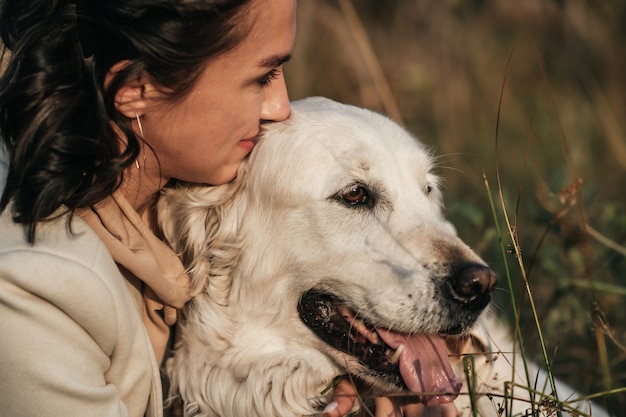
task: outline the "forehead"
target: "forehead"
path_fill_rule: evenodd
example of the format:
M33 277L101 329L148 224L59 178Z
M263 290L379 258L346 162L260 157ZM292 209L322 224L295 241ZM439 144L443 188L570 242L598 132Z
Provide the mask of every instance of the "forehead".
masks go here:
M259 66L277 66L274 57L289 55L292 51L295 39L295 32L296 0L251 0L245 18L249 31L240 44L227 54L231 58L244 55Z
M285 171L303 182L308 182L307 186L311 190L319 188L321 193L328 193L328 188L345 186L345 183L372 180L381 181L392 178L407 187L416 187L426 181L433 165L431 155L417 140L396 124L382 116L364 110L341 105L331 102L322 102L320 108L312 108L307 101L304 105L298 102L294 103L292 116L287 122L268 125L265 137L258 151L265 164L273 167L267 169L268 178L272 176L272 171Z
M199 82L208 85L217 85L221 88L246 88L265 72L280 65L292 52L295 39L295 0L252 0L244 16L247 21L243 24L249 29L239 44L214 58L207 63Z
M364 109L325 100L319 101L317 108L309 105L316 99L293 103L293 119L288 122L294 131L294 137L307 136L311 137L300 139L302 147L308 148L312 154L319 152L338 159L355 167L366 169L374 169L379 168L389 170L405 168L426 173L432 168L431 153L415 138L403 128L383 115ZM298 139L294 139L294 146L297 146Z

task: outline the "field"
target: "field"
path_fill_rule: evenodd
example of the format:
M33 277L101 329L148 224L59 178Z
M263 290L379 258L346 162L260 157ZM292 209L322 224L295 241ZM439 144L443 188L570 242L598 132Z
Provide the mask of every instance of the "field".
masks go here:
M286 70L291 99L320 95L380 111L401 122L440 155L439 172L444 178L447 214L463 238L499 273L496 307L513 327L518 318L527 355L542 364L545 350L554 374L585 393L605 393L597 401L619 416L626 408L626 156L626 0L545 0L299 0L297 49Z

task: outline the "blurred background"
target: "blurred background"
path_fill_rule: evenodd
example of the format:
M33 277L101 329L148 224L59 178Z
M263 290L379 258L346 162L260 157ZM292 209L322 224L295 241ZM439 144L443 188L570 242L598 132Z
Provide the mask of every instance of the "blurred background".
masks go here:
M500 275L496 298L496 311L514 326L513 298L519 306L522 334L528 355L541 363L541 346L523 280L527 277L548 352L555 374L584 393L609 392L599 401L620 416L626 408L626 393L613 391L626 388L626 0L299 0L298 39L294 56L286 70L291 99L320 95L383 112L403 124L440 156L438 171L443 179L447 215L462 236ZM511 227L507 228L504 213L508 216ZM498 178L501 184L502 201L498 189Z

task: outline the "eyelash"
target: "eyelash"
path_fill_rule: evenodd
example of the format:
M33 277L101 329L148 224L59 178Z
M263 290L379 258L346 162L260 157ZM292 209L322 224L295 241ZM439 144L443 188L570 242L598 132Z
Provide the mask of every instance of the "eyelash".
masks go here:
M256 82L263 87L267 86L280 75L280 68L274 68L267 73Z

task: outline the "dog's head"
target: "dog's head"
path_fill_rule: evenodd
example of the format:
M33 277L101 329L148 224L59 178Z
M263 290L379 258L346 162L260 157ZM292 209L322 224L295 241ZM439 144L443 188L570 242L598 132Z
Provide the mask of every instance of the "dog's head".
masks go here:
M237 321L256 321L259 328L271 328L277 340L291 340L290 345L321 351L340 368L360 377L385 393L402 391L425 392L423 402L443 402L453 400L460 386L450 367L442 337L462 334L472 327L489 302L496 275L457 236L443 215L440 190L431 152L397 124L377 113L319 98L312 98L293 103L293 114L286 122L266 124L263 136L235 183L220 187L196 187L170 191L162 204L169 214L162 218L166 236L182 254L201 290L216 303L238 310Z

